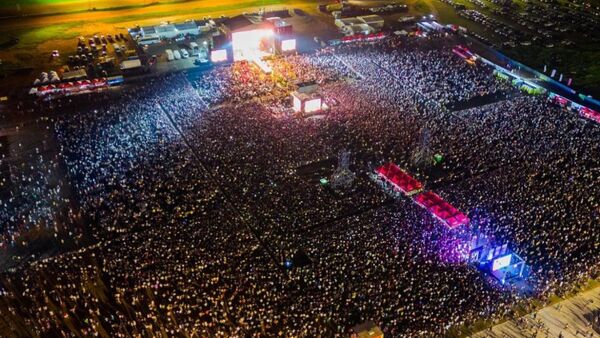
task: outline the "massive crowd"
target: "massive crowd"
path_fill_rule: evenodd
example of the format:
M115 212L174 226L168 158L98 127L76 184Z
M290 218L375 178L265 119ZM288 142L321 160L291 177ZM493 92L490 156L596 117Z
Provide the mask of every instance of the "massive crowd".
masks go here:
M370 318L391 336L441 336L450 329L480 319L507 316L522 295L503 288L468 264L445 260L445 251L452 246L452 234L424 210L404 200L393 200L365 175L374 165L391 160L408 169L424 129L430 130L430 147L446 157L440 175L421 170L418 177L472 218L475 225L510 243L535 270L531 282L536 296L543 298L597 272L600 235L592 230L599 218L598 127L537 97L520 95L492 77L490 68L468 65L438 39L393 38L374 44L360 44L270 60L274 75L264 75L250 63L238 63L199 74L175 74L156 79L87 108L77 107L75 112L59 116L54 128L60 146L56 160L64 162L79 212L88 216L95 245L34 262L0 278L0 328L15 335L112 336L152 335L214 337L345 336L351 326ZM302 82L318 82L330 109L322 119L280 118L270 108L288 106L289 89ZM329 177L340 151L350 150L356 178L351 189L339 191L319 185L313 176ZM310 261L307 266L286 270L282 263L302 251ZM451 109L456 103L480 99L489 101L466 110ZM489 98L499 92L510 99ZM36 203L24 203L33 211Z

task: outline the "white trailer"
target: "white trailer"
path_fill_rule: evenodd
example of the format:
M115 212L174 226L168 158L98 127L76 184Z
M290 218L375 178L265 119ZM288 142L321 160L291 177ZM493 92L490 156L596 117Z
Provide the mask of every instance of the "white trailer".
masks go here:
M168 49L164 52L166 52L168 62L169 61L173 61L175 58L174 59L174 54L172 50L170 49Z

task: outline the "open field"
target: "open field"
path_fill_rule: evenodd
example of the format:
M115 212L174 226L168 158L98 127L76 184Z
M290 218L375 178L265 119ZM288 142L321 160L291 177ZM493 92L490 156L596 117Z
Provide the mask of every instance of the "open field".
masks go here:
M106 10L118 8L130 8L146 6L159 3L159 1L151 0L8 0L0 2L0 16L25 15L38 15L43 14L77 12L92 10ZM161 0L160 3L167 3L184 2L184 0Z

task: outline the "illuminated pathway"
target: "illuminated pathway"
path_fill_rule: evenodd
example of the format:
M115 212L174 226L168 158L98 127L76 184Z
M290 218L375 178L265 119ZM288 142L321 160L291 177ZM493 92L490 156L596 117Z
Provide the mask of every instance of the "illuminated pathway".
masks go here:
M472 335L473 338L504 337L512 337L516 338L523 337L558 337L562 332L563 338L580 337L600 337L599 333L593 331L584 316L594 310L600 310L600 286L551 306L548 306L534 313L496 325L491 328Z

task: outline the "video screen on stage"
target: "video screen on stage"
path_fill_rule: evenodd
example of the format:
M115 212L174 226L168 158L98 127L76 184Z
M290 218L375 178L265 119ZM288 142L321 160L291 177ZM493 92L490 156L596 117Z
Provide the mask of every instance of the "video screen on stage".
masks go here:
M234 61L251 60L260 58L261 54L270 52L269 49L272 48L273 41L273 30L267 29L256 29L256 30L236 32L232 33L232 42Z
M294 96L293 99L293 103L294 111L296 112L300 112L302 109L302 103L300 99Z
M283 40L281 44L281 50L284 52L288 51L292 51L296 49L296 40L294 39L290 39L286 40Z
M492 271L496 271L500 269L504 268L510 265L512 256L512 254L508 254L510 255L503 256L494 260L492 264Z
M308 113L318 111L321 109L321 100L322 99L319 98L315 99L309 100L305 102L305 113Z
M215 50L211 52L211 61L214 62L222 62L227 60L227 52L225 49L221 49L219 50Z

